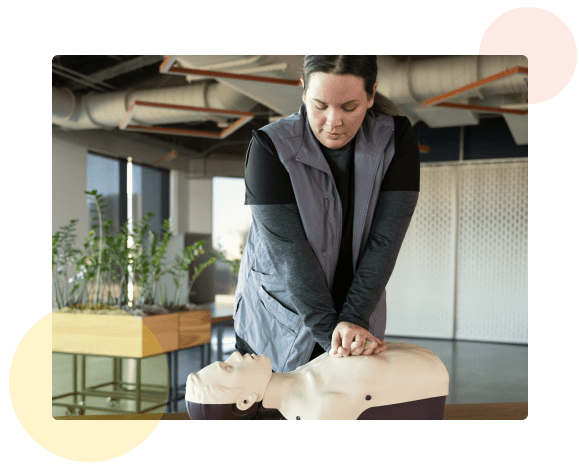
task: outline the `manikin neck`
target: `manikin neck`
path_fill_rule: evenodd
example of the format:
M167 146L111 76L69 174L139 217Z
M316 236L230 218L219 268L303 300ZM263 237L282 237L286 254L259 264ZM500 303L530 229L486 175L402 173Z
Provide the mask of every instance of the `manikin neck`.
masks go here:
M291 399L295 392L294 388L301 383L304 373L302 372L292 372L288 373L272 373L272 376L266 388L262 402L262 406L265 408L272 408L281 411L284 405Z
M274 408L280 411L297 397L301 399L308 398L308 388L313 388L322 382L319 377L319 371L323 367L326 360L330 357L328 353L324 353L316 358L288 373L273 373L269 383L266 388L262 402L262 406L266 408Z

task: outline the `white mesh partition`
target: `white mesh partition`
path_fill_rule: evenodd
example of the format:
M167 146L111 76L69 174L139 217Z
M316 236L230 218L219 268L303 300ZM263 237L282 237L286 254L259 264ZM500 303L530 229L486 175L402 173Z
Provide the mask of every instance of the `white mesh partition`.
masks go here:
M444 338L452 338L453 327L455 235L455 207L455 166L421 166L420 191L418 202L394 269L386 288L387 300L387 317L386 334L393 336L406 336Z
M451 339L456 321L456 339L519 343L528 343L527 302L527 161L489 161L483 162L442 165L421 165L420 197L393 273L387 286L387 318L386 335Z
M527 162L474 164L456 166L460 169L459 192L459 223L457 285L457 322L456 339L519 343L528 343L527 303L528 299L527 276L528 263L527 256L528 203Z

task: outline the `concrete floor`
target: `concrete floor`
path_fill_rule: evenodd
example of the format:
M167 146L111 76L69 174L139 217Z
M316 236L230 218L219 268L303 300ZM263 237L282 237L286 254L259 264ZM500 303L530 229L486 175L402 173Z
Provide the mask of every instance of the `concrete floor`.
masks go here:
M385 337L386 341L413 343L428 348L440 358L447 368L450 378L449 394L446 399L446 404L490 403L497 402L528 402L528 345L413 338ZM53 395L61 394L71 390L72 384L72 356L65 354L53 354ZM112 359L100 357L87 357L87 384L92 385L112 381ZM142 383L160 384L167 379L167 365L164 355L143 360ZM178 379L184 384L188 374L201 369L201 348L192 348L179 352L179 362ZM227 358L235 349L235 338L232 326L224 328L223 351L223 359ZM91 397L88 402L91 406L108 407L106 398ZM127 410L134 410L135 403L131 401L119 401L115 407ZM66 415L66 407L53 407L53 416ZM186 412L184 399L178 403L177 411ZM212 361L216 352L216 336L212 338ZM93 410L86 410L85 414L105 414L105 412ZM145 404L144 407L154 406Z

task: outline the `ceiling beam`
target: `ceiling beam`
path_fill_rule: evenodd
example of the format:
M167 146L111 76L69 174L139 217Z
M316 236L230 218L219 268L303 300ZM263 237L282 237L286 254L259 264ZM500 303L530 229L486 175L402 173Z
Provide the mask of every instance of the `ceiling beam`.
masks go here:
M87 76L90 79L94 81L104 81L125 74L161 61L164 59L164 55L146 55L124 61L118 64L101 70ZM81 86L74 86L69 89L74 90L81 88Z

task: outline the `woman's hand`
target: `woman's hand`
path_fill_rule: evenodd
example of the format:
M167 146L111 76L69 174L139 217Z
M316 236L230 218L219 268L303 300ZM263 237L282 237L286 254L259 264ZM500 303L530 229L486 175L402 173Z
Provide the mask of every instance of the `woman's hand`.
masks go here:
M357 325L346 322L340 322L333 331L332 338L332 345L328 355L335 357L345 357L349 355L367 355L379 353L386 349L385 343L372 335L369 331Z

